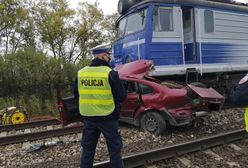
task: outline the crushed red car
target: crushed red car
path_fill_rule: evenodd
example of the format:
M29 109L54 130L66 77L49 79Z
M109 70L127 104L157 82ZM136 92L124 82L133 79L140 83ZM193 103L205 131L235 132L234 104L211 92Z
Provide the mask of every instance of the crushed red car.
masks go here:
M120 115L120 121L122 121L139 127L143 130L151 132L157 135L165 133L167 125L175 126L190 125L197 117L201 117L207 114L209 110L219 108L223 105L225 98L212 88L197 87L200 85L194 83L183 86L172 81L164 81L162 82L148 75L148 71L152 68L153 64L151 61L143 60L137 61L117 66L116 69L118 71L120 78L123 82L128 93L125 101L123 102ZM78 117L74 116L79 114L73 97L61 99L59 95L59 109L61 116L61 121L65 124L75 121Z

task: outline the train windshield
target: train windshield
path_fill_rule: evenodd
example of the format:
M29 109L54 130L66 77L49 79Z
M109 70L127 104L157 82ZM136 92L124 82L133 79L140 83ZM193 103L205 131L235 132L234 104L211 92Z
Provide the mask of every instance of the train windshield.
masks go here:
M137 12L128 16L127 22L126 33L125 31L126 36L128 34L134 33L140 31L144 29L147 13L147 10L141 10Z
M121 20L120 20L119 24L116 26L118 27L117 30L117 38L119 38L123 37L125 33L125 29L126 21L128 19L124 18Z
M144 29L146 21L147 13L147 9L143 9L141 10L140 10L127 16L120 20L117 26L117 39L129 34L133 33L138 32Z

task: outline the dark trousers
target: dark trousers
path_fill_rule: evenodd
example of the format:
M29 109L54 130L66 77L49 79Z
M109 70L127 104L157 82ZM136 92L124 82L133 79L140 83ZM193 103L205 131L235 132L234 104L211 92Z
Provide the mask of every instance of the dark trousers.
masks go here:
M123 162L121 156L122 141L121 138L119 130L119 126L118 121L112 120L114 121L96 121L98 122L86 120L85 119L84 124L83 135L81 144L83 149L81 159L81 168L91 168L93 167L93 163L97 142L98 144L98 139L101 133L103 133L104 137L105 137L108 149L110 160L110 168L123 168Z

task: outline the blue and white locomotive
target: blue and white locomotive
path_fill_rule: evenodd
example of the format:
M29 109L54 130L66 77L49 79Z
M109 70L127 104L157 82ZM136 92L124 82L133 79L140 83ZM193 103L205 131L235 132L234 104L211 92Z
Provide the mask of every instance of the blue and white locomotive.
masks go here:
M188 78L192 72L196 74L198 80L207 82L214 81L223 88L230 88L234 82L248 71L248 7L234 4L230 4L210 1L198 0L119 0L118 10L121 15L116 22L117 32L117 37L114 46L114 58L115 64L122 64L141 59L153 60L156 69L150 74L153 76L160 76L167 77L184 75Z

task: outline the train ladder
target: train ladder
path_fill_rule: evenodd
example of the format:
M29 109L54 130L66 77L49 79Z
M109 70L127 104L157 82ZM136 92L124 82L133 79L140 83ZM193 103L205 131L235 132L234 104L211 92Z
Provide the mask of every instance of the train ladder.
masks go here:
M246 107L245 110L245 124L246 130L248 133L248 107Z

